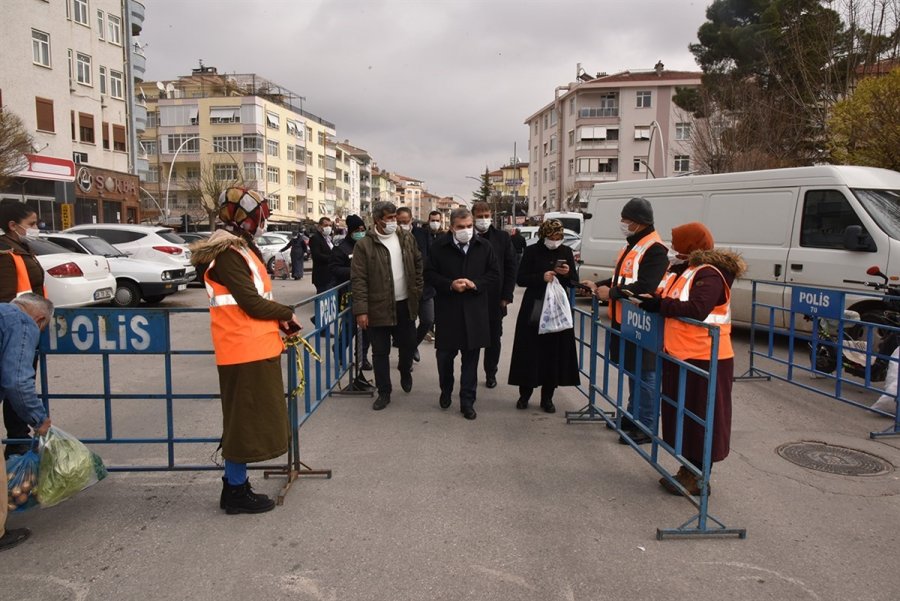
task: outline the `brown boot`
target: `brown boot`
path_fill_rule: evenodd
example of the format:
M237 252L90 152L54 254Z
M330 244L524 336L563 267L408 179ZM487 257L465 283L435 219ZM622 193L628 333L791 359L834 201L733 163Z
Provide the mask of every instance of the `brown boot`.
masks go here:
M675 495L680 495L683 493L672 483L666 478L664 477L659 480L660 485L669 493ZM681 466L673 478L684 486L685 479L691 474L684 466Z

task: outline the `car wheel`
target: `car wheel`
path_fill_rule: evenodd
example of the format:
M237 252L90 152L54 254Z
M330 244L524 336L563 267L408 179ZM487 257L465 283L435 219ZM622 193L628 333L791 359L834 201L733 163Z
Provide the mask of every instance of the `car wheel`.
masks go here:
M274 273L274 270L275 258L273 255L268 261L266 265L267 270L270 274Z
M167 295L154 295L152 296L148 296L144 297L144 300L148 303L158 303L162 301L166 296Z
M134 282L123 280L117 282L117 288L114 295L112 303L116 306L123 307L135 307L140 304L141 296L139 287Z

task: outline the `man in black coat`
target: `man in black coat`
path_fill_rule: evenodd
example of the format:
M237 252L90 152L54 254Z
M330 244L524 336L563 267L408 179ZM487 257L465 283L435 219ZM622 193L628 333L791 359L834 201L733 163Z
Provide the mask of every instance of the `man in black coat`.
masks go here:
M518 227L514 227L511 232L511 242L515 251L517 260L517 265L521 261L527 242Z
M434 303L435 291L433 287L426 282L423 291L419 306L419 321L416 332L416 349L413 357L416 362L420 361L419 346L427 333L431 331L434 324ZM432 243L433 237L421 227L414 226L412 222L412 213L409 207L398 207L397 212L398 227L410 232L415 239L423 260L423 265L427 265L429 249Z
M330 266L331 255L334 247L331 237L332 231L332 223L328 217L320 217L316 231L310 238L310 250L313 265L312 278L317 294L328 290L331 281Z
M491 344L485 349L484 358L485 384L487 388L494 388L498 385L496 377L501 352L502 322L507 313L507 305L513 301L513 295L516 282L516 256L508 233L494 227L492 223L492 210L486 202L476 202L472 207L475 231L478 237L490 243L498 262L499 278L495 285L489 290L490 322Z
M490 345L490 291L499 279L499 269L491 244L483 239L475 237L472 214L466 209L456 209L451 213L450 230L446 235L436 240L431 247L426 279L435 289L435 344L441 393L439 404L444 410L450 406L454 382L454 361L457 353L461 353L460 402L461 411L466 419L475 420L474 404L476 399L477 371L480 349Z

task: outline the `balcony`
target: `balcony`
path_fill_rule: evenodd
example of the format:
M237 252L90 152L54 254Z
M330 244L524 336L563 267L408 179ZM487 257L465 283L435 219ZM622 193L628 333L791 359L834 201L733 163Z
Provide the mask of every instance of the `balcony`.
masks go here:
M576 151L587 150L596 150L600 149L617 150L619 147L619 141L617 140L581 140L576 143Z
M149 159L145 156L141 156L136 158L134 167L136 171L140 174L144 174L149 172ZM142 181L146 181L146 177L141 177Z
M143 2L138 0L128 0L128 7L132 28L132 35L136 36L140 34L142 30L145 17L145 7Z
M144 75L146 71L146 58L141 48L136 43L132 47L131 58L132 56L132 69L135 82L142 82L144 79Z
M617 181L618 177L617 171L613 171L611 172L596 172L576 173L575 178L575 182L606 182Z
M591 107L579 109L579 118L594 118L615 117L619 117L619 110L617 106L612 107Z
M134 125L136 133L142 133L146 130L147 120L147 110L146 106L136 101L134 107Z

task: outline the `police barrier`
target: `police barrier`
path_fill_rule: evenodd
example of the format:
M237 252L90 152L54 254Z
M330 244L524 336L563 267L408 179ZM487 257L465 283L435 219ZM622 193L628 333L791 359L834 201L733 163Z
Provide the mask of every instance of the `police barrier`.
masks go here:
M712 343L709 369L705 370L663 352L663 319L659 315L647 313L631 303L623 303L621 332L601 321L599 303L593 298L590 312L574 307L580 371L588 377L588 386L578 388L587 398L588 404L578 411L566 413L567 424L602 422L622 436L633 449L697 508L698 513L676 528L657 528L657 539L705 536L735 536L746 539L746 529L730 528L709 514L709 486L716 393L719 335L718 327L687 319L682 320L708 330ZM693 422L704 431L702 466L696 466L683 455L685 424ZM705 415L697 415L686 406L686 380L688 372L706 380ZM659 461L666 455L699 479L700 495L692 496ZM654 356L654 369L657 376L650 385L636 386L632 411L623 402L627 395L626 379L641 381L637 375L648 370L641 351L647 351ZM674 445L668 444L659 433L659 416L662 403L673 411L676 428ZM678 388L675 398L662 394L661 378L664 362L678 371ZM651 438L649 453L636 443L621 426L624 418L631 420L641 432ZM627 346L635 350L633 371L627 368L624 361L612 361L609 351L613 345L618 345L618 357L624 358ZM653 419L651 427L644 426L638 418L643 403L651 403Z
M897 369L898 359L893 353L897 346L900 329L889 320L866 321L847 307L847 294L845 290L822 288L759 280L752 282L750 365L747 373L734 380L776 379L790 383L804 389L880 415L892 418L893 424L883 431L869 433L870 438L900 435L900 418L897 414L898 392L895 382L891 390L878 385L892 368ZM881 294L853 291L853 305L861 308L880 306L888 298ZM871 406L877 394L893 398L893 413ZM761 349L756 336L765 336L765 344ZM779 301L790 297L790 303L786 308Z
M103 419L99 435L80 437L85 444L103 445L149 445L165 447L165 461L133 461L109 465L109 471L186 471L223 469L212 461L197 463L197 453L186 452L194 462L182 462L176 459L176 447L218 444L218 435L187 435L194 423L216 421L221 410L218 403L208 404L220 398L218 390L197 390L190 375L200 369L214 376L213 349L182 344L180 332L184 320L208 319L208 309L83 309L57 309L52 323L42 335L39 359L40 397L49 409L54 403L84 403L78 411L89 415L99 401ZM300 460L299 429L350 371L353 335L348 283L304 300L293 307L313 306L315 325L301 337L287 338L286 361L286 397L292 433L286 463L249 466L270 475L285 476L287 481L277 499L280 504L293 481L303 475L331 476L331 470L313 470ZM100 391L96 390L96 377L78 377L92 372L88 357L100 357ZM54 373L49 364L52 358L70 355L66 373ZM127 407L142 416L125 425L126 415L115 421L114 415ZM162 390L154 393L140 391L145 381ZM162 361L162 370L153 371L153 360ZM131 437L120 432L138 430L141 435ZM162 424L151 423L151 417L162 417ZM154 405L162 403L162 416ZM144 435L156 428L158 435Z

